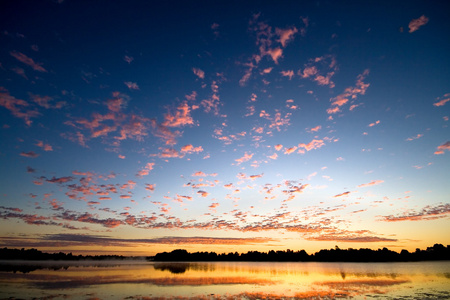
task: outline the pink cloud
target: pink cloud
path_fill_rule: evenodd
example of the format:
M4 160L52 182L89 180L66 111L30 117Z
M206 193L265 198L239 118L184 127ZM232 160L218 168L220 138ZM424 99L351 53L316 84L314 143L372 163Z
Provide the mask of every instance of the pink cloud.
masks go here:
M28 151L30 152L21 152L20 155L26 157L31 158L35 158L39 156L39 154L38 154L33 151Z
M9 94L9 92L4 88L0 86L0 106L2 106L9 110L15 117L24 119L25 122L29 127L32 123L31 119L40 115L40 113L34 110L25 110L29 105L29 103L21 99L17 99Z
M303 71L303 73L299 73L299 75L303 78L308 78L308 77L316 75L318 72L317 68L314 66L310 66L312 67L306 67Z
M200 78L200 79L204 79L205 75L205 72L200 69L196 68L193 68L192 70L194 74Z
M380 184L384 182L384 180L374 180L368 183L364 184L357 185L359 186L357 187L366 187Z
M271 121L271 125L270 123L269 128L275 128L279 131L281 131L281 127L284 126L289 126L290 124L290 117L292 114L287 112L285 116L282 116L280 112L277 112L274 117L274 118L271 119L269 118Z
M450 93L445 94L443 97L441 97L437 98L438 102L434 103L433 105L437 107L445 105L446 103L450 101Z
M195 123L194 122L190 114L190 108L187 102L182 102L177 108L174 115L169 112L170 113L165 114L164 119L165 119L163 123L162 124L163 126L172 127L179 127L187 125L191 125Z
M30 98L36 103L40 106L45 108L48 109L52 108L56 109L60 109L66 105L67 103L64 101L60 101L56 103L53 106L51 103L53 100L53 98L49 96L45 96L35 95L30 93Z
M301 143L297 146L300 148L303 148L307 150L308 151L315 149L318 149L325 145L324 141L322 140L313 139L312 141L307 144Z
M425 16L423 14L420 18L411 20L408 26L409 28L409 33L415 32L416 31L422 26L428 23L429 19Z
M152 130L153 135L164 140L166 145L175 145L176 143L176 138L180 136L181 132L177 131L173 132L166 127L161 125L156 122L156 120L151 120L151 124L153 129L153 132Z
M289 77L289 80L291 80L294 75L294 74L293 70L290 70L286 71L281 71L280 73L282 76Z
M288 155L296 151L297 147L295 146L293 147L287 148L284 153L284 154L288 154Z
M406 141L412 141L416 139L418 139L424 136L422 135L424 134L417 134L416 136L412 137L406 139Z
M36 146L40 147L45 151L53 151L53 150L52 146L48 144L44 144L44 142L42 141L38 141L36 145Z
M274 147L276 151L279 151L284 147L280 144L275 145Z
M145 189L151 191L152 193L155 189L155 185L153 184L145 184Z
M124 59L129 65L134 59L134 58L130 56L125 55L124 58Z
M57 177L54 176L50 179L46 179L46 182L53 183L65 183L74 180L74 177L70 176L66 176L57 178Z
M205 173L201 171L198 171L194 173L193 172L192 176L197 176L204 177L208 175L206 174Z
M48 71L44 68L43 68L41 63L39 63L33 62L35 61L24 54L16 51L12 51L11 50L10 55L14 57L21 62L31 67L36 71L42 72L46 72Z
M312 128L308 131L312 133L313 132L317 132L323 127L320 125L317 126Z
M27 80L28 80L28 77L27 77L24 69L17 67L13 67L15 68L11 68L11 70L20 76L21 76Z
M210 194L208 192L201 190L200 190L196 192L202 196L200 197L206 197Z
M216 209L219 205L220 207L220 204L216 202L217 203L213 203L209 206L208 207L209 209L215 212L216 212Z
M125 85L131 90L139 90L139 85L138 87L137 83L128 81L129 82L124 82Z
M450 215L450 204L441 204L433 206L431 205L426 206L419 211L410 210L400 215L396 215L380 216L380 221L392 222L405 221L412 221L431 220L443 218L449 217L447 216Z
M193 145L189 144L187 145L186 145L181 148L181 152L183 153L187 153L189 154L194 153L198 153L203 152L203 148L202 146L194 147Z
M372 127L379 124L380 122L380 120L376 120L378 121L369 124L368 127Z
M325 76L321 75L317 75L314 79L319 85L327 85L331 88L334 88L335 86L334 82L331 79L331 78L334 74L334 72L330 72Z
M235 159L235 161L236 161L238 165L242 163L250 160L253 156L253 154L247 154L247 152L246 152L243 157L239 158L240 159Z
M252 181L256 179L261 178L265 175L263 174L259 174L255 175L251 175L247 178L251 180L252 180Z
M222 104L221 105L220 98L218 92L218 86L216 81L213 81L211 85L212 95L207 99L201 100L201 104L204 108L204 112L208 113L212 111L216 116L220 116L219 112L219 108Z
M147 163L144 168L137 173L136 176L142 178L143 176L147 176L150 172L152 170L153 170L155 163Z
M348 191L346 192L345 192L338 194L332 197L336 197L334 198L339 197L346 196L350 194L351 193L353 192Z
M437 151L433 153L437 155L441 154L445 154L444 153L445 150L450 151L450 141L448 141L443 144L437 147Z
M364 83L365 77L369 74L369 70L367 68L363 73L358 75L356 83L354 87L349 87L344 90L344 92L335 97L330 99L331 103L331 107L327 109L327 114L334 114L341 111L340 107L346 104L351 101L355 101L358 95L364 95L366 91L370 84ZM355 104L357 105L352 104L350 108L351 110L360 105L361 104Z
M337 106L329 108L327 110L328 115L329 114L334 114L341 111L339 107Z
M278 41L283 45L281 46L286 47L287 42L288 42L293 39L294 36L298 31L296 27L291 27L293 28L283 29L277 28L275 29L275 33L279 36L279 40Z
M267 50L267 54L269 54L272 58L276 65L277 63L278 65L278 59L282 57L283 57L283 50L280 48L274 48L276 49L271 49Z
M278 154L276 153L272 154L274 155L268 156L268 157L273 160L276 160L278 158Z

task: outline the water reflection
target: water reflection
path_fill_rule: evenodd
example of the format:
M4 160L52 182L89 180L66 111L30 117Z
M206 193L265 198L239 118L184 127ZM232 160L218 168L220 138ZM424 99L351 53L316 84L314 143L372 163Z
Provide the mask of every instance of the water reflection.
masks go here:
M382 296L388 298L421 299L426 294L450 297L450 262L396 263L249 263L242 262L186 263L155 263L151 262L131 263L113 263L109 263L79 265L59 263L60 264L26 265L0 264L0 299L7 298L31 299L37 296L50 298L56 295L66 295L62 298L86 298L109 299L113 296L117 299L244 299L321 299L358 298Z
M192 270L206 272L212 272L216 270L215 265L216 264L202 263L197 263L177 262L163 262L159 263L154 263L154 268L155 270L166 271L166 270L174 274L182 274L186 272L188 270Z

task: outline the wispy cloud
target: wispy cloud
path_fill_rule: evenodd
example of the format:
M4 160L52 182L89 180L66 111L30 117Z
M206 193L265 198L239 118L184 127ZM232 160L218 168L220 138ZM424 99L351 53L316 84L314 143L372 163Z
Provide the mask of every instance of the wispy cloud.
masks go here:
M333 196L335 198L345 196L347 196L352 193L351 191L347 191Z
M47 144L46 144L42 141L37 141L37 142L36 146L40 147L45 151L53 151L53 147L51 145Z
M237 162L237 166L238 165L242 163L250 160L253 156L253 154L249 154L246 152L243 157L236 159L234 160Z
M31 67L35 70L41 72L47 72L47 71L43 66L42 68L42 63L37 63L31 58L20 52L15 51L11 51L10 54L10 55L14 57L21 62Z
M293 40L294 36L298 31L298 30L294 25L293 27L285 29L276 28L275 31L275 32L279 37L278 41L282 44L283 47L286 47L287 43L292 40Z
M448 102L450 101L450 93L448 93L441 97L439 97L435 100L439 100L433 104L433 105L437 107L442 106L443 106Z
M38 157L40 155L38 154L33 151L28 151L30 152L21 152L20 155L25 157L34 158Z
M412 141L420 138L423 137L423 134L417 134L417 135L406 139L406 141Z
M428 23L429 19L425 16L423 15L417 19L415 19L411 20L408 26L409 28L409 33L411 33L417 31L419 28Z
M439 204L437 205L429 205L418 211L413 210L409 210L402 214L396 215L380 216L381 221L391 222L406 221L411 221L430 220L444 218L448 217L450 214L450 204Z
M444 150L450 151L450 141L448 141L446 142L441 145L437 147L437 151L436 151L433 153L437 155L444 154Z
M360 187L365 187L372 186L380 184L384 182L384 180L374 180L368 183L358 185L357 187L362 188Z
M123 83L131 90L139 90L139 87L137 83L128 81Z
M200 78L200 79L204 79L205 77L205 72L202 70L197 68L193 68L192 70L194 74Z
M133 60L134 62L134 57L126 55L124 57L124 61L126 61L129 65Z
M2 106L9 110L14 116L18 118L22 118L29 127L32 123L31 118L34 118L40 115L39 111L28 109L29 103L26 101L19 99L17 99L9 94L8 90L0 86L0 106Z
M354 87L349 87L344 90L344 92L335 97L330 99L331 103L331 107L327 109L327 114L334 114L341 111L341 107L349 102L352 103L357 99L358 95L364 95L370 84L364 82L365 78L370 74L367 68L363 73L358 75L356 83ZM355 108L354 103L351 107Z
M146 176L151 172L149 171L153 170L155 163L147 163L143 169L139 171L136 175L136 177L143 178L141 177Z
M372 127L376 125L380 124L380 120L376 120L378 121L369 124L368 127Z

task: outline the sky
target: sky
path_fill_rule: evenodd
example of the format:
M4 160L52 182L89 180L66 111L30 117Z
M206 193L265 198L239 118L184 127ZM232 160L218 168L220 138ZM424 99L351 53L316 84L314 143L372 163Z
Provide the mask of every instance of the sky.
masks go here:
M305 249L309 254L327 248L384 248L413 251L437 244L450 244L450 200L449 177L450 155L450 18L450 3L443 1L128 1L20 0L0 2L0 247L22 248L90 254L150 255L171 250L234 252Z

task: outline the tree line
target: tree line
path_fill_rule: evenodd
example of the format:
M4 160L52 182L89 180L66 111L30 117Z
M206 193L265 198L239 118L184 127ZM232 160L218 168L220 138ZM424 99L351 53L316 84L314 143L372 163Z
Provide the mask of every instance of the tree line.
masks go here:
M65 253L61 252L57 253L46 253L33 248L31 249L10 249L5 247L5 248L0 249L0 260L19 260L34 261L38 260L67 261L90 260L122 260L126 258L125 256L111 255L74 255L71 253Z
M304 250L295 251L291 250L281 251L277 251L271 250L267 252L251 251L244 253L233 252L217 254L216 252L198 252L190 253L186 250L182 249L159 253L154 256L148 256L146 260L157 261L266 261L294 261L305 262L309 261L326 262L380 262L413 261L446 260L450 260L450 245L435 244L431 247L428 247L424 250L417 248L413 253L402 249L400 253L385 248L374 250L366 248L355 249L351 248L345 249L341 249L337 246L331 249L323 249L313 254L309 254ZM74 255L71 253L46 253L33 248L31 249L18 249L0 248L0 260L13 260L36 261L41 260L64 261L93 260L99 261L104 260L120 260L136 258L116 255Z
M403 249L400 253L385 248L374 250L365 248L355 249L351 248L347 249L341 249L337 246L333 249L324 249L310 255L305 250L295 251L290 250L282 251L276 251L272 250L267 252L251 251L244 253L233 252L218 254L214 252L198 252L190 253L183 249L179 249L168 252L159 253L152 257L147 257L148 260L161 261L262 261L288 261L293 262L297 261L302 262L314 261L319 262L391 262L414 261L450 260L450 245L444 246L441 244L436 244L424 250L417 248L414 253Z

